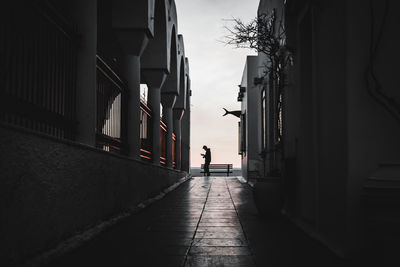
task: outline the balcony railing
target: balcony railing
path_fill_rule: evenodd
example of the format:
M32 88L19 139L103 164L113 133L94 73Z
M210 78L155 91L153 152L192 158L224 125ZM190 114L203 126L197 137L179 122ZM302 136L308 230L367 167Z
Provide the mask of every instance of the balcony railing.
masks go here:
M0 121L40 132L60 138L73 139L76 125L75 120L76 60L76 34L57 11L48 4L35 2L29 5L19 5L11 2L3 6L4 12L0 19Z
M97 116L96 139L96 146L104 150L111 152L121 152L123 145L121 140L122 132L122 121L121 119L123 111L122 100L125 90L125 84L117 73L99 56L97 56Z

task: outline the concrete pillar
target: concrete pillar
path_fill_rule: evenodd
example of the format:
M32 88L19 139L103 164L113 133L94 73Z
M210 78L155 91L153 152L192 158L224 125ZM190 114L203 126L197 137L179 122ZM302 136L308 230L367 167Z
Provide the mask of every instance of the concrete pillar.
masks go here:
M186 111L184 116L181 122L181 170L189 172L190 170L190 123L189 125L190 119L190 113Z
M72 4L74 11L74 16L73 20L78 26L78 31L80 38L79 47L77 57L77 79L76 102L76 117L78 122L76 132L76 141L82 143L92 146L96 146L96 118L97 114L96 97L96 65L97 43L97 0L79 1L75 0Z
M140 136L140 57L132 55L126 55L124 59L124 77L127 81L127 85L126 104L126 141L128 148L128 156L133 157L131 158L139 159L140 155L140 147L141 143Z
M181 151L181 143L182 139L181 128L181 120L179 119L175 119L174 122L174 130L176 137L175 157L176 165L176 169L181 170L182 168L181 160L182 156Z
M190 103L190 89L188 91L186 103L186 108L185 112L181 121L181 170L185 171L190 172L190 120L191 120L190 116L191 112ZM190 82L188 85L189 87L190 88Z
M167 129L167 136L166 140L167 146L166 153L167 153L166 157L167 162L166 166L172 168L173 164L173 141L172 137L173 131L173 127L174 113L173 108L175 104L176 100L176 96L175 94L167 93L162 93L161 96L161 100L163 107L163 116L165 116L165 118L164 122L166 123Z
M176 136L176 169L181 170L182 168L182 129L181 124L182 126L182 120L185 110L181 108L177 108L175 109L174 110L174 129Z
M143 69L142 67L141 72L141 77L146 83L149 89L148 94L148 104L152 111L152 160L155 165L160 166L160 113L161 93L161 89L164 83L167 76L167 73L163 70Z
M165 116L165 122L167 126L167 147L166 151L167 155L166 160L166 166L172 168L173 166L173 137L172 137L174 129L173 126L173 112L172 108L168 107L163 109L163 116Z
M152 160L155 166L156 165L160 165L160 107L161 93L161 89L156 87L149 87L148 96L148 104L150 107L152 111Z

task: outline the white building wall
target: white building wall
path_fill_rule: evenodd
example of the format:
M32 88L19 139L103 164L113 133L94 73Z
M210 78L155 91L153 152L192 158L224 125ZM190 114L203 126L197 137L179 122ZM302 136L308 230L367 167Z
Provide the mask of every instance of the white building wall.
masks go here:
M246 118L246 150L242 156L242 168L243 176L247 178L255 178L263 175L263 162L260 153L262 149L261 136L261 85L254 85L254 78L259 78L259 61L257 56L247 56L246 64L243 75L241 86L246 88L242 103L242 114L245 114Z
M242 87L246 88L242 99L241 106L241 115L242 113L240 124L241 122L241 128L240 130L242 135L240 140L241 142L245 142L244 146L246 149L242 152L241 159L242 175L247 181L248 177L247 173L248 167L248 161L247 144L247 140L246 136L243 136L243 127L246 127L247 130L247 126L248 125L244 126L244 123L246 123L247 119L243 120L244 117L246 117L247 111L247 79L247 60L246 62L243 73L240 87Z
M260 157L261 147L261 85L254 85L254 79L259 77L258 74L259 65L257 56L248 56L247 59L248 70L247 73L248 78L247 89L247 124L248 154L248 173L249 177L260 177L262 174L262 161Z

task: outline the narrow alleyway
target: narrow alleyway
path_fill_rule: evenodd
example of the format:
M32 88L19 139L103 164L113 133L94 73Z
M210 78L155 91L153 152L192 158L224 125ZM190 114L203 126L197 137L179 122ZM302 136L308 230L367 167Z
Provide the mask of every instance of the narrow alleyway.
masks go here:
M236 178L222 177L196 177L185 183L161 200L102 234L76 251L50 264L50 266L271 266L345 266L342 262L334 257L327 249L320 246L283 218L271 219L259 218L253 202L251 187L241 183Z

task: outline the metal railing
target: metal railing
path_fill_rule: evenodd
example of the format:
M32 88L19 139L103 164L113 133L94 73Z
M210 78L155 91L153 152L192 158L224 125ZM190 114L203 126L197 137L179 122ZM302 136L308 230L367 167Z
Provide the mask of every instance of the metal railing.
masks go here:
M0 19L0 121L26 128L60 138L74 139L75 129L76 55L76 36L75 32L56 10L48 4L34 2L24 5L11 2L2 7L4 12Z
M125 90L125 84L117 73L99 56L97 56L97 114L96 137L96 143L97 147L110 152L121 152L123 144L121 140L122 132L122 121L121 119L123 111L122 100Z

